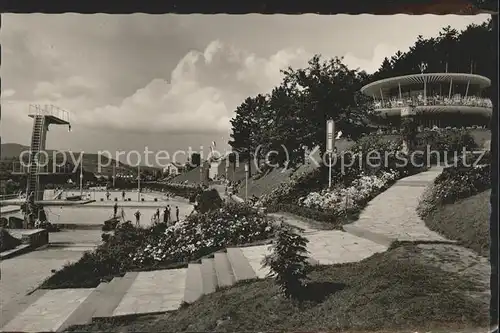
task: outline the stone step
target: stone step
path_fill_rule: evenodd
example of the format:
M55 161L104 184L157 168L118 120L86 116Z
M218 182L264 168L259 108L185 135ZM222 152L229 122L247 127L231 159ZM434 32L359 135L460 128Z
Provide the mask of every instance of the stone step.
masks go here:
M184 302L188 303L192 303L200 298L203 294L203 289L201 265L202 264L190 263L187 269L185 286L184 295Z
M235 281L236 282L247 280L256 279L257 276L254 270L249 263L248 259L244 256L242 251L238 248L227 248L227 257L230 263Z
M269 245L259 245L261 246L244 247L240 248L243 254L248 261L251 267L252 267L258 278L266 278L269 272L269 268L262 265L262 260L263 262L264 257L270 253Z
M37 289L32 293L23 297L19 300L14 300L10 302L1 308L0 317L0 329L6 324L12 320L20 313L26 310L30 305L36 301L45 294L49 290L43 289Z
M174 269L140 272L139 273L115 310L113 311L112 316L122 316L138 314L145 314L162 313L177 310L183 302L187 271L186 267L181 269Z
M118 307L124 297L135 281L138 276L139 272L130 272L121 277L116 277L102 290L99 298L100 302L96 304L96 308L92 317L93 319L107 317L111 317L116 308Z
M1 330L5 332L55 332L62 326L71 315L85 300L93 291L93 289L56 289L54 290L49 290L26 308L23 312L19 313L16 317L7 323Z
M214 254L214 261L217 279L218 283L218 287L225 288L223 287L228 287L232 286L235 282L235 278L232 271L231 265L227 256L227 253L223 252L219 252Z
M66 320L59 328L58 333L63 331L70 326L75 325L83 325L91 323L92 319L95 313L98 309L98 305L106 301L106 294L105 290L110 286L111 282L101 282L84 301ZM117 279L115 283L117 283ZM111 280L114 281L115 279Z
M215 292L218 286L218 282L215 267L215 263L213 258L203 258L202 261L201 270L202 276L203 290L203 294L209 294Z

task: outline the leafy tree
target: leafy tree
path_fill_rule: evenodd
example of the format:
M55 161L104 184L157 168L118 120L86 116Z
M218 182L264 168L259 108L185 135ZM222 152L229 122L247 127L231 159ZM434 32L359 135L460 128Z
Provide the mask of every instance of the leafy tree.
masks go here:
M198 153L192 153L190 157L190 164L193 166L200 166L201 162L201 155Z
M270 276L274 277L277 284L286 297L295 299L299 298L307 283L307 275L311 268L308 259L306 246L308 242L307 238L300 235L295 232L288 226L283 225L277 231L271 254L266 256L263 261L263 265L270 268Z
M262 142L265 142L265 138L262 137L265 130L264 122L269 118L266 117L268 109L268 97L260 94L254 97L248 97L236 110L236 116L231 120L232 128L231 140L229 142L235 152L236 151L239 155L240 159L248 161L255 157L258 158L261 156L254 156Z
M345 137L355 138L367 130L365 120L371 109L370 99L359 92L366 78L365 73L361 73L357 70L351 70L342 62L342 58L334 58L327 61L321 61L320 55L316 55L310 60L308 68L295 70L291 69L284 71L285 77L284 81L296 89L300 89L301 93L296 95L300 97L298 118L305 127L300 130L308 133L302 137L304 146L313 147L319 145L323 152L326 144L326 120L333 119L336 123L336 130L342 131ZM293 128L298 129L298 126Z

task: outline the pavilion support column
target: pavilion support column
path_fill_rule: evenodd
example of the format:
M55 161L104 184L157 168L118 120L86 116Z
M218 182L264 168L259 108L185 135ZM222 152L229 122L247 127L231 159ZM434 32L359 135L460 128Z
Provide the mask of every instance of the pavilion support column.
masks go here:
M451 98L452 88L453 81L451 77L450 81L449 94L449 98Z
M382 103L383 104L384 104L384 100L382 90L380 87L380 92Z
M426 84L426 80L425 76L423 77L424 81L424 105L427 105L427 97Z
M470 79L467 83L465 95L465 99L466 97L467 99L469 87L470 83Z
M402 96L401 87L400 83L398 82L399 95L399 99L402 100Z

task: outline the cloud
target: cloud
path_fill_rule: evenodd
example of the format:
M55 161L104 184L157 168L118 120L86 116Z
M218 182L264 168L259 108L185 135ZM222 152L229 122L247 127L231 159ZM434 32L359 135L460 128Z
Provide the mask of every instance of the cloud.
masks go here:
M356 57L355 55L349 52L344 57L344 63L349 67L353 69L357 69L364 70L368 73L371 74L379 69L385 57L389 58L395 54L399 49L395 46L384 44L379 44L375 47L372 59L365 59Z
M158 78L124 99L119 104L98 107L90 111L78 112L75 116L75 121L89 126L110 128L122 130L175 133L198 133L227 132L230 127L229 121L232 117L235 109L247 96L268 92L279 83L282 77L280 70L290 66L304 66L311 55L302 50L283 50L267 58L260 57L253 53L236 48L219 40L215 40L208 44L204 51L190 51L182 58L172 72L170 81Z
M16 91L12 89L5 89L7 90L3 90L1 94L3 98L13 97L11 96L15 95Z

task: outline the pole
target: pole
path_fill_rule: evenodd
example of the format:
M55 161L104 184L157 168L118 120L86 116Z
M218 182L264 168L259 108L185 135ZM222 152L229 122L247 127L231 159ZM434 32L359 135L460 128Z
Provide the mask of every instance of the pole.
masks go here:
M334 151L335 147L335 142L334 144L335 136L334 137L335 129L335 125L334 121L330 119L330 120L327 121L326 132L327 132L327 136L326 141L327 139L326 152L328 153L329 157L329 166L328 187L330 190L332 183L332 155Z
M447 98L451 98L452 89L453 81L451 77L450 81L449 92L449 97Z
M249 167L247 162L245 165L245 202L249 201L248 200L248 179Z
M116 168L115 164L113 164L113 188L115 188L116 171L115 167Z
M332 155L331 151L329 154L329 183L328 187L330 190L332 183Z
M141 177L140 170L140 165L138 165L138 202L140 202L140 193L141 189L140 184L141 186L140 181L140 175Z
M84 195L83 194L83 156L84 152L82 152L82 154L80 163L80 196Z

